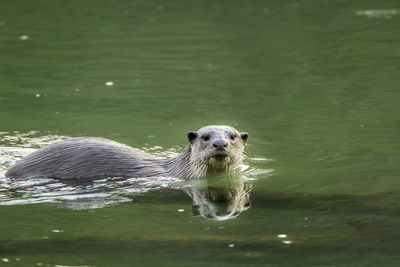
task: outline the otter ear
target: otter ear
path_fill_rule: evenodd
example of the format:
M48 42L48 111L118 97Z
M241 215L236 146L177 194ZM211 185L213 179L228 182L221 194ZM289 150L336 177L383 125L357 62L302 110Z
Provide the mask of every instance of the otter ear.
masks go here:
M246 143L248 138L248 133L244 132L242 133L240 133L240 135L243 141Z
M189 132L188 133L188 139L191 144L195 139L196 139L198 135L197 132L191 132L193 131Z

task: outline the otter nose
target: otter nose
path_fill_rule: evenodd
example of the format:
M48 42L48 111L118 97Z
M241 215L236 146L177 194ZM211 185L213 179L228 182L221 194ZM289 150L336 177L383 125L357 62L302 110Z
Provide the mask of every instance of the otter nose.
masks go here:
M227 142L224 140L217 140L213 142L213 147L217 148L215 149L218 150L224 150L225 148L226 146L227 148Z

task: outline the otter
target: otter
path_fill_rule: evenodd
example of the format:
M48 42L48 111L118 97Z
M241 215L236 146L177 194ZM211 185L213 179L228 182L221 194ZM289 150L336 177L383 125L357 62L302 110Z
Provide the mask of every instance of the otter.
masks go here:
M233 170L242 163L243 151L248 139L248 133L240 133L233 127L221 125L209 125L201 128L197 131L190 131L187 135L189 143L178 156L170 158L160 158L120 143L106 139L95 137L79 137L57 142L42 148L28 155L7 171L5 175L12 180L21 179L44 178L90 180L100 179L113 177L130 178L163 176L187 179L200 178Z

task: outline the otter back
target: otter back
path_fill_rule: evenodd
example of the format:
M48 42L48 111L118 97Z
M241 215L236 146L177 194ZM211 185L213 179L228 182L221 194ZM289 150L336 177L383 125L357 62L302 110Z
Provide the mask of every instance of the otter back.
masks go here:
M92 179L108 177L124 177L128 178L132 177L151 176L161 176L166 175L166 171L160 163L164 160L130 147L107 139L90 137L91 138L74 138L52 144L36 151L21 160L6 173L6 177L15 179L38 178L53 178L72 179L81 178Z

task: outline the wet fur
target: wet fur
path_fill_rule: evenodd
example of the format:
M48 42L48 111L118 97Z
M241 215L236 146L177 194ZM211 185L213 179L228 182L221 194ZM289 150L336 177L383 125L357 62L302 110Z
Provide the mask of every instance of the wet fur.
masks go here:
M226 150L230 160L222 163L212 161L215 159L209 157L214 153L212 149L208 149L197 139L186 146L182 153L175 157L167 159L159 158L117 142L101 138L91 137L80 137L58 142L45 147L34 152L21 160L6 173L6 177L14 179L45 178L74 179L97 179L109 177L120 177L129 178L142 177L169 176L183 178L201 178L207 176L208 173L226 171L230 170L241 164L244 144L239 150ZM215 134L229 126L214 126L212 134ZM206 131L212 126L207 126L198 131ZM234 128L228 127L232 129L237 132Z

